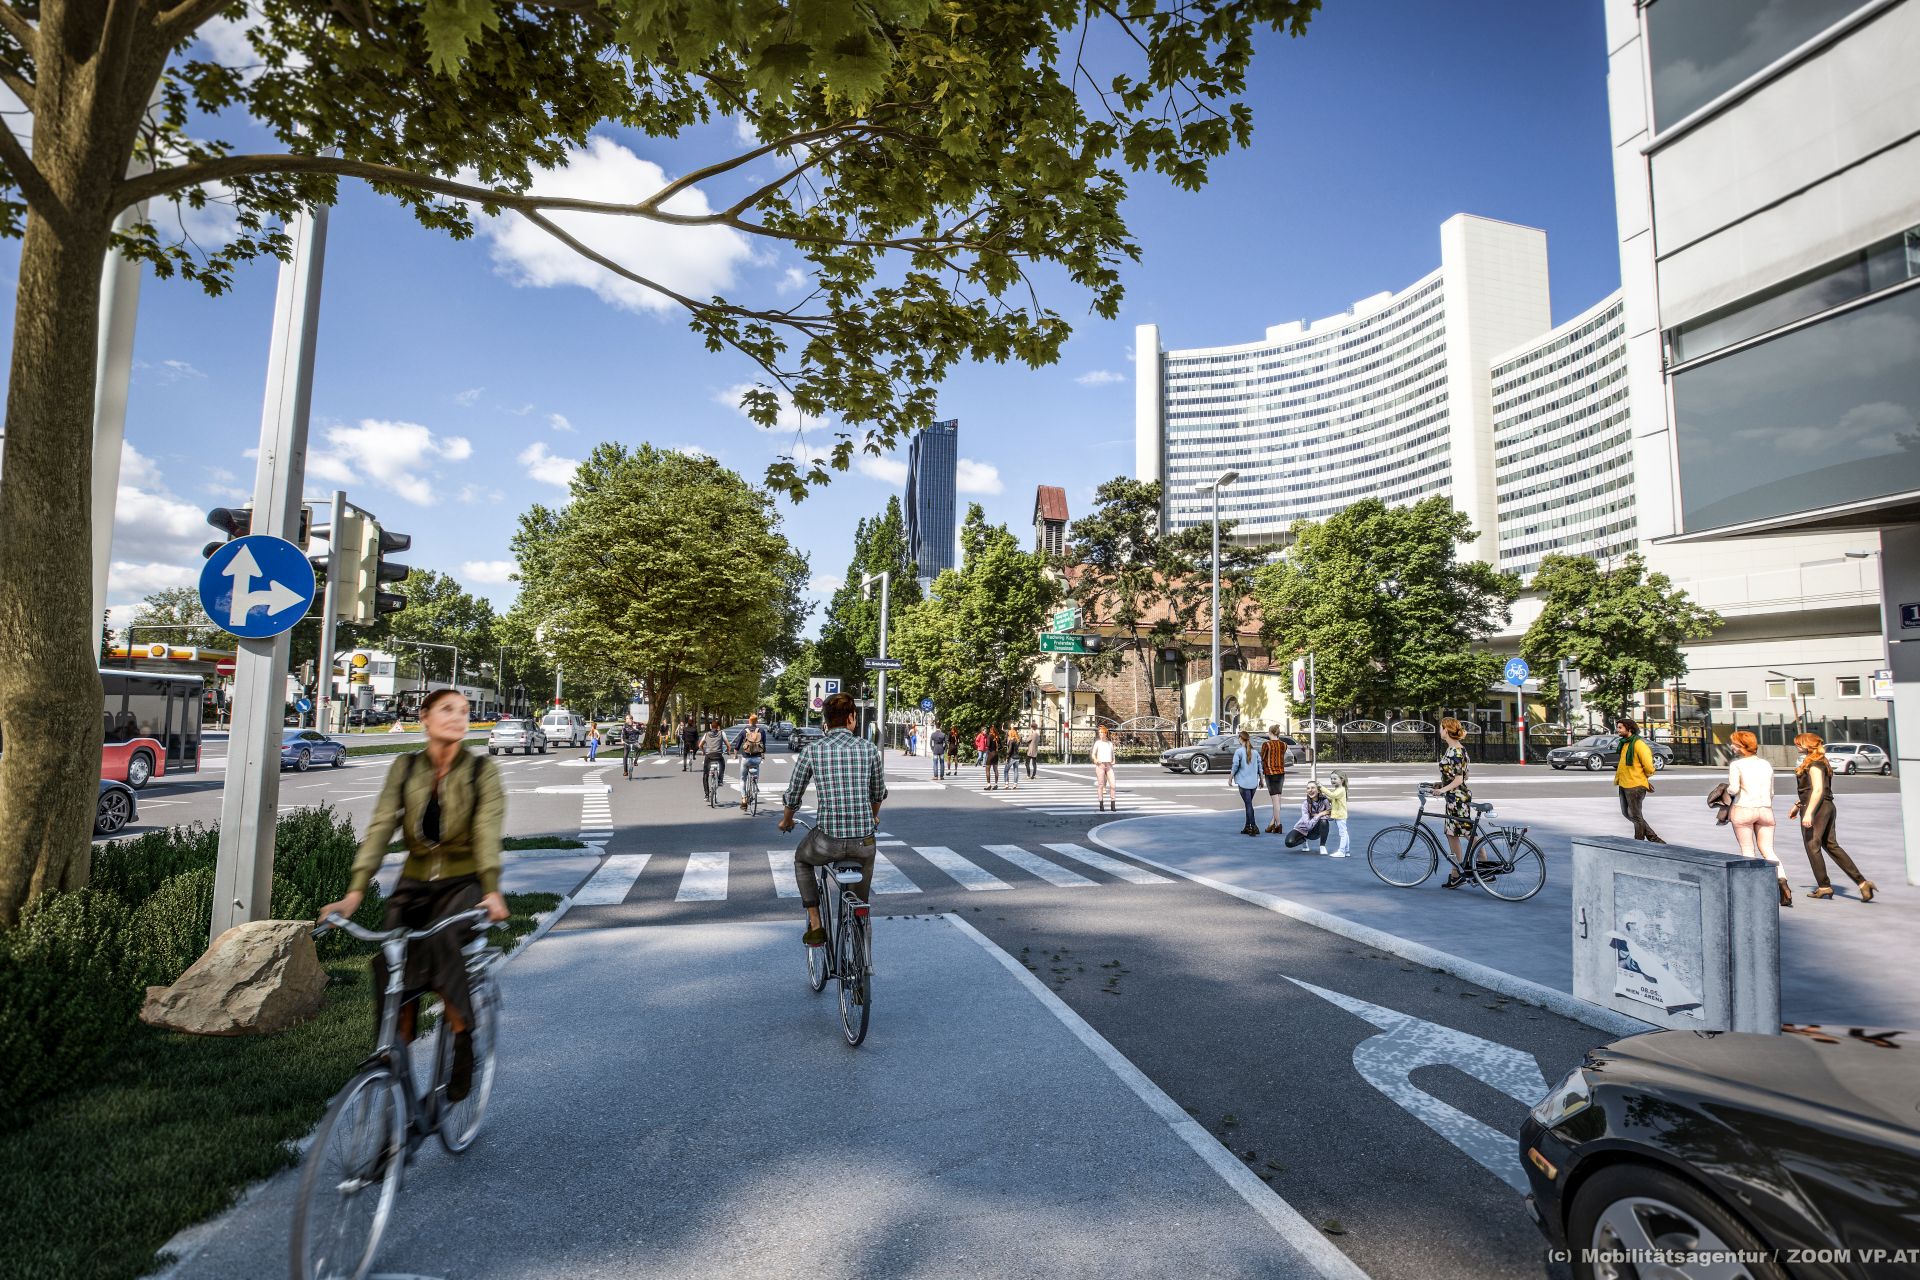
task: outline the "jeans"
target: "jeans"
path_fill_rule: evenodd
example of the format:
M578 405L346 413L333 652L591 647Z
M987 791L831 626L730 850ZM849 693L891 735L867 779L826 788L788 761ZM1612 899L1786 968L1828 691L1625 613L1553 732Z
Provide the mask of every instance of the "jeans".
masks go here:
M1810 824L1800 828L1804 847L1819 887L1831 888L1822 852L1831 857L1837 866L1857 884L1863 882L1865 878L1844 849L1839 845L1835 831L1836 807L1831 801L1824 799L1812 811Z
M1629 788L1621 787L1619 791L1621 813L1633 824L1633 838L1654 843L1666 843L1650 826L1645 820L1642 810L1647 788ZM1769 811L1767 824L1771 827L1771 815Z
M803 905L812 909L820 906L818 887L811 868L843 860L857 860L862 864L863 878L856 887L856 894L863 901L870 901L877 849L873 836L848 839L828 837L816 829L808 831L795 850L796 881Z
M1031 779L1035 777L1037 773L1037 755L1030 753L1025 758L1027 778Z
M1348 819L1327 819L1331 829L1332 840L1337 846L1335 852L1339 855L1348 855L1350 850L1348 823ZM1324 853L1328 840L1323 836L1321 849Z
M945 757L937 752L932 759L932 776L937 780L945 777Z
M1237 787L1242 800L1245 812L1245 824L1247 828L1253 828L1257 826L1254 807L1254 799L1257 789L1250 787Z

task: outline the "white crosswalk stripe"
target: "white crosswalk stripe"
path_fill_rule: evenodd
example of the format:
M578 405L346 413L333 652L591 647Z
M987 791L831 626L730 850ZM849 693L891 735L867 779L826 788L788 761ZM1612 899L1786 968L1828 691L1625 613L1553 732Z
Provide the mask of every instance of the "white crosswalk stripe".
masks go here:
M1136 884L1153 883L1171 883L1169 879L1094 850L1073 843L1049 843L1044 846L1054 852L1081 862L1095 869Z
M623 902L649 860L650 854L634 855L615 855L606 860L582 889L576 892L573 899L575 906L614 905Z
M727 899L730 853L723 852L698 852L690 854L676 901L718 901Z
M987 851L1056 886L1065 887L1091 887L1096 883L1070 870L1048 861L1017 846L995 844L983 846Z

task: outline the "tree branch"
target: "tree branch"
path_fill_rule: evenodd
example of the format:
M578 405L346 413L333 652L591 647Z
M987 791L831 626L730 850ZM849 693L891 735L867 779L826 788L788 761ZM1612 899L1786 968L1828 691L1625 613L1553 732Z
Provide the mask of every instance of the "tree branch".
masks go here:
M170 47L188 38L209 20L231 4L234 0L180 0L175 5L161 13L156 24L159 36Z
M0 2L0 28L4 28L23 48L31 56L37 56L38 29L10 3Z
M30 209L36 209L45 216L57 214L63 218L67 211L59 198L31 158L9 125L0 121L0 160L27 200Z

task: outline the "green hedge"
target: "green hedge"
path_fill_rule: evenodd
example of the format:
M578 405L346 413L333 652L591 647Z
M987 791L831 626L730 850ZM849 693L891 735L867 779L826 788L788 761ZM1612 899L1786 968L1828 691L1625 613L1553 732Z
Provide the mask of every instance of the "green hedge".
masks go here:
M46 895L34 902L11 930L0 930L0 1129L27 1103L86 1079L134 1034L145 986L170 984L205 951L211 926L218 829L197 825L154 831L95 850L90 885L79 892ZM307 919L345 892L356 844L351 821L327 808L294 811L278 822L271 910L275 919ZM376 928L384 911L379 889L373 886L355 919ZM335 932L318 943L322 958L344 954L359 944Z

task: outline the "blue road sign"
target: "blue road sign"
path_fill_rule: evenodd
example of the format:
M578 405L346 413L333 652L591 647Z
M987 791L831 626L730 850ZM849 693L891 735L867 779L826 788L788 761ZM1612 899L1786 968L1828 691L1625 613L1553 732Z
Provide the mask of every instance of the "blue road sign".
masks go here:
M1522 687L1530 674L1530 666L1523 658L1515 657L1505 663L1504 674L1508 683L1516 687Z
M309 699L302 697L295 702L295 707L298 712L303 715L311 712L314 706Z
M931 712L934 708L934 701L930 698L923 698L919 704L921 712Z
M216 625L237 637L249 639L271 638L288 630L305 616L316 594L316 577L305 553L293 542L267 535L251 535L227 542L208 559L199 578L199 597L208 617Z

